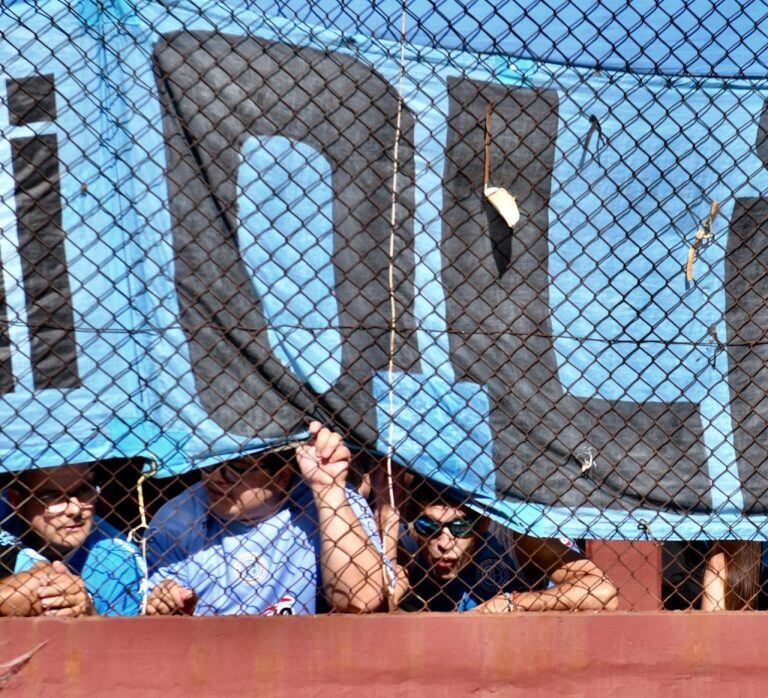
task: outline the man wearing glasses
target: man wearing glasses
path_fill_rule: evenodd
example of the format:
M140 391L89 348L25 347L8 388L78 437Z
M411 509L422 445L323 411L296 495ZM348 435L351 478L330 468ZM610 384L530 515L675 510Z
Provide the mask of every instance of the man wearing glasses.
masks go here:
M463 505L460 495L421 478L415 478L411 489L409 509L409 534L403 541L407 559L405 567L409 584L397 592L396 604L403 610L511 612L516 611L577 610L614 609L617 605L617 590L597 566L582 556L569 540L541 539L514 533L512 546L504 546L488 532L488 521Z
M120 537L119 531L94 514L100 491L94 480L94 463L84 463L21 472L6 491L6 497L14 512L7 525L18 537L13 568L18 589L6 605L13 608L12 615L43 615L69 617L97 614L108 615L136 615L140 613L144 592L144 564L135 547ZM26 612L20 601L25 595L29 597Z
M293 451L257 453L219 464L204 472L201 481L162 507L154 517L148 533L151 590L147 606L147 615L307 614L326 609L357 613L377 610L383 600L383 577L382 558L371 513L362 497L346 483L351 454L338 435L314 421L310 426L310 440Z

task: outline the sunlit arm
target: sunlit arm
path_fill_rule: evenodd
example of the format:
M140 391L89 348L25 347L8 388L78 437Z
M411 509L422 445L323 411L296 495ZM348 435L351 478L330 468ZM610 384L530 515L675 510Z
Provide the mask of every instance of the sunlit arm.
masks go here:
M39 563L27 571L17 573L0 580L0 616L33 616L42 615L43 609L38 592L41 586L47 584L53 569L49 563Z
M334 610L345 613L364 613L378 610L384 600L384 578L381 555L350 506L345 489L338 484L321 488L312 488L317 511L320 537L320 560L323 589L328 602Z
M515 546L519 559L530 576L536 576L532 571L536 570L541 576L539 582L547 578L552 582L552 587L535 591L517 592L510 596L500 594L478 608L488 612L525 611L614 610L618 607L618 593L615 586L595 563L583 557L556 539L540 539L516 533Z

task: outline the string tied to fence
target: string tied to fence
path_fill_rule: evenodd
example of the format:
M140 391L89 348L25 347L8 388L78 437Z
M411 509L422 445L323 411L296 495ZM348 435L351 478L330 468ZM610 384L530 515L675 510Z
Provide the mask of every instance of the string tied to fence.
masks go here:
M718 201L712 200L708 217L702 223L698 230L696 231L695 238L689 249L686 267L686 278L688 282L692 282L694 277L693 272L695 258L699 246L702 241L714 238L713 227L714 220L720 209L720 205Z
M490 175L491 117L493 109L493 104L489 102L486 109L485 118L485 155L483 188L484 196L504 220L510 228L514 227L520 219L519 211L515 197L502 187L490 186Z
M143 489L144 483L158 472L157 462L152 458L149 462L150 468L141 473L136 483L137 505L139 516L139 523L129 531L127 537L129 541L139 545L143 563L143 567L142 571L143 577L142 583L143 591L141 606L141 615L145 615L149 588L149 578L147 556L147 539L145 534L149 526L146 506Z

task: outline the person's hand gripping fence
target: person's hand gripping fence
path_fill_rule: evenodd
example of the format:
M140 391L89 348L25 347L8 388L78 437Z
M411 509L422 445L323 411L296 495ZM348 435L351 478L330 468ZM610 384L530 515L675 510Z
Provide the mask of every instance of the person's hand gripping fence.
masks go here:
M76 617L94 614L94 605L82 579L68 570L64 563L55 560L46 573L46 577L41 583L37 591L43 616Z
M170 579L161 581L152 590L147 601L146 612L147 616L160 615L193 615L197 601L195 592Z
M333 487L345 487L351 459L351 452L343 442L341 435L323 427L319 422L311 422L309 427L310 437L306 443L297 447L296 454L300 472L305 481L314 492Z
M330 607L339 612L360 613L378 610L384 600L384 588L380 573L382 555L350 506L345 485L352 455L343 442L341 436L317 422L312 422L309 427L310 439L297 448L296 456L300 472L312 493L318 516L318 529L320 540L320 562L323 590Z

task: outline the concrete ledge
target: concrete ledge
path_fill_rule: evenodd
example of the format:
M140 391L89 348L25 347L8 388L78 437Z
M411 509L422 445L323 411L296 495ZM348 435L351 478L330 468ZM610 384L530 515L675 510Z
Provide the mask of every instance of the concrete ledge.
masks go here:
M0 632L0 688L4 695L33 696L297 696L358 696L511 695L558 696L743 695L764 694L768 614L618 613L525 614L486 616L432 614L359 617L274 617L87 619L72 621L45 619L2 619ZM26 661L13 661L43 643L47 643Z

